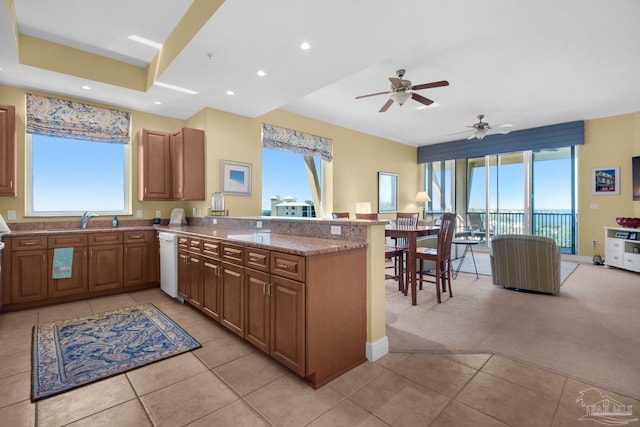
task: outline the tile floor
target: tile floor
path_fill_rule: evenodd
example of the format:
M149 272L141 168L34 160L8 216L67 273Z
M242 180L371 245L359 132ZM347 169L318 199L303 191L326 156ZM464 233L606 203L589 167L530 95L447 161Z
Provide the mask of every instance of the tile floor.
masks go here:
M0 426L212 426L506 426L551 426L600 425L593 421L579 420L587 411L575 400L589 385L531 366L490 354L389 354L374 363L366 362L318 390L313 390L294 375L251 346L189 307L171 300L157 289L0 315ZM31 325L84 315L147 302L153 303L202 343L202 348L177 356L34 403L29 402ZM599 391L633 408L640 415L640 402L605 390Z

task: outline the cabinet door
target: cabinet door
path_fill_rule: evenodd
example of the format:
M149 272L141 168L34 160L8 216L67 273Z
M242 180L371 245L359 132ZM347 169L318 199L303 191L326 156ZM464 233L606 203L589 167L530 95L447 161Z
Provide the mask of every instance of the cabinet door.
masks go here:
M89 246L89 291L98 291L108 289L121 288L123 285L123 247L120 243L119 245Z
M270 349L269 341L270 337L270 310L269 289L271 285L269 283L269 274L267 273L247 268L245 271L245 290L246 308L245 339L266 353L269 353Z
M608 265L620 267L623 265L623 252L624 242L622 239L612 238L607 238L605 245L605 256L606 264Z
M71 277L67 278L53 278L53 269L54 249L49 249L48 275L49 285L48 293L50 297L59 297L69 295L80 294L88 292L88 273L87 246L83 247L74 247Z
M202 311L211 318L219 322L220 320L220 296L221 290L219 285L220 283L220 262L211 258L203 257L203 290Z
M170 134L165 132L152 131L143 129L138 132L138 196L139 200L166 200L171 199L171 159Z
M15 197L16 195L16 147L17 143L15 122L16 118L15 107L8 105L0 105L0 196L6 196Z
M47 251L43 249L38 250L32 250L16 251L12 253L11 270L11 303L18 303L42 300L47 298Z
M222 280L221 287L221 297L222 301L221 312L221 324L239 336L244 337L244 267L222 262L221 267Z
M173 187L172 195L174 199L183 200L205 200L205 178L204 131L198 129L184 128L172 135L171 140L172 169Z
M202 290L203 282L202 257L199 255L191 254L189 257L189 277L188 302L196 308L201 309L202 307Z
M188 301L189 275L190 277L189 260L189 256L188 252L184 251L179 251L178 256L178 295L184 299Z
M271 356L298 374L305 377L305 287L303 283L271 275L271 288L270 292L271 310Z
M124 287L130 286L143 285L149 283L149 245L145 242L138 243L124 244Z

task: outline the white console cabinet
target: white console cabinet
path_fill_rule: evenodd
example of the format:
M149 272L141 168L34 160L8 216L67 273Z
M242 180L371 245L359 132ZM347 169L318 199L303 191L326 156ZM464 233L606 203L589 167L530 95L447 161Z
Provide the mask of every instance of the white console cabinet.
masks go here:
M634 271L640 272L640 229L619 227L605 227L605 266L610 267L616 267Z

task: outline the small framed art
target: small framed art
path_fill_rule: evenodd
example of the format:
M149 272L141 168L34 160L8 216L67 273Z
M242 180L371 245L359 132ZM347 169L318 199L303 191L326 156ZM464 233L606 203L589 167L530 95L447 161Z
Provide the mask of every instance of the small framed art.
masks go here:
M235 195L240 195L251 196L251 179L252 165L249 163L245 163L233 161L221 160L221 167L222 175L221 179L222 185L222 191L224 194Z
M616 195L620 193L620 178L619 167L604 167L602 168L595 168L592 172L592 194L597 195Z

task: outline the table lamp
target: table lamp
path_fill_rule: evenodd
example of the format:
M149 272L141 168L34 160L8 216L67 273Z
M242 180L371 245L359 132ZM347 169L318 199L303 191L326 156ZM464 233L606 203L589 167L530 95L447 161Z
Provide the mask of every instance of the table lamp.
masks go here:
M371 213L371 203L369 202L358 202L356 203L355 212L358 213Z
M421 191L422 192L418 192L415 199L416 203L418 203L420 208L420 218L424 220L424 204L425 202L429 202L431 200L427 192Z

